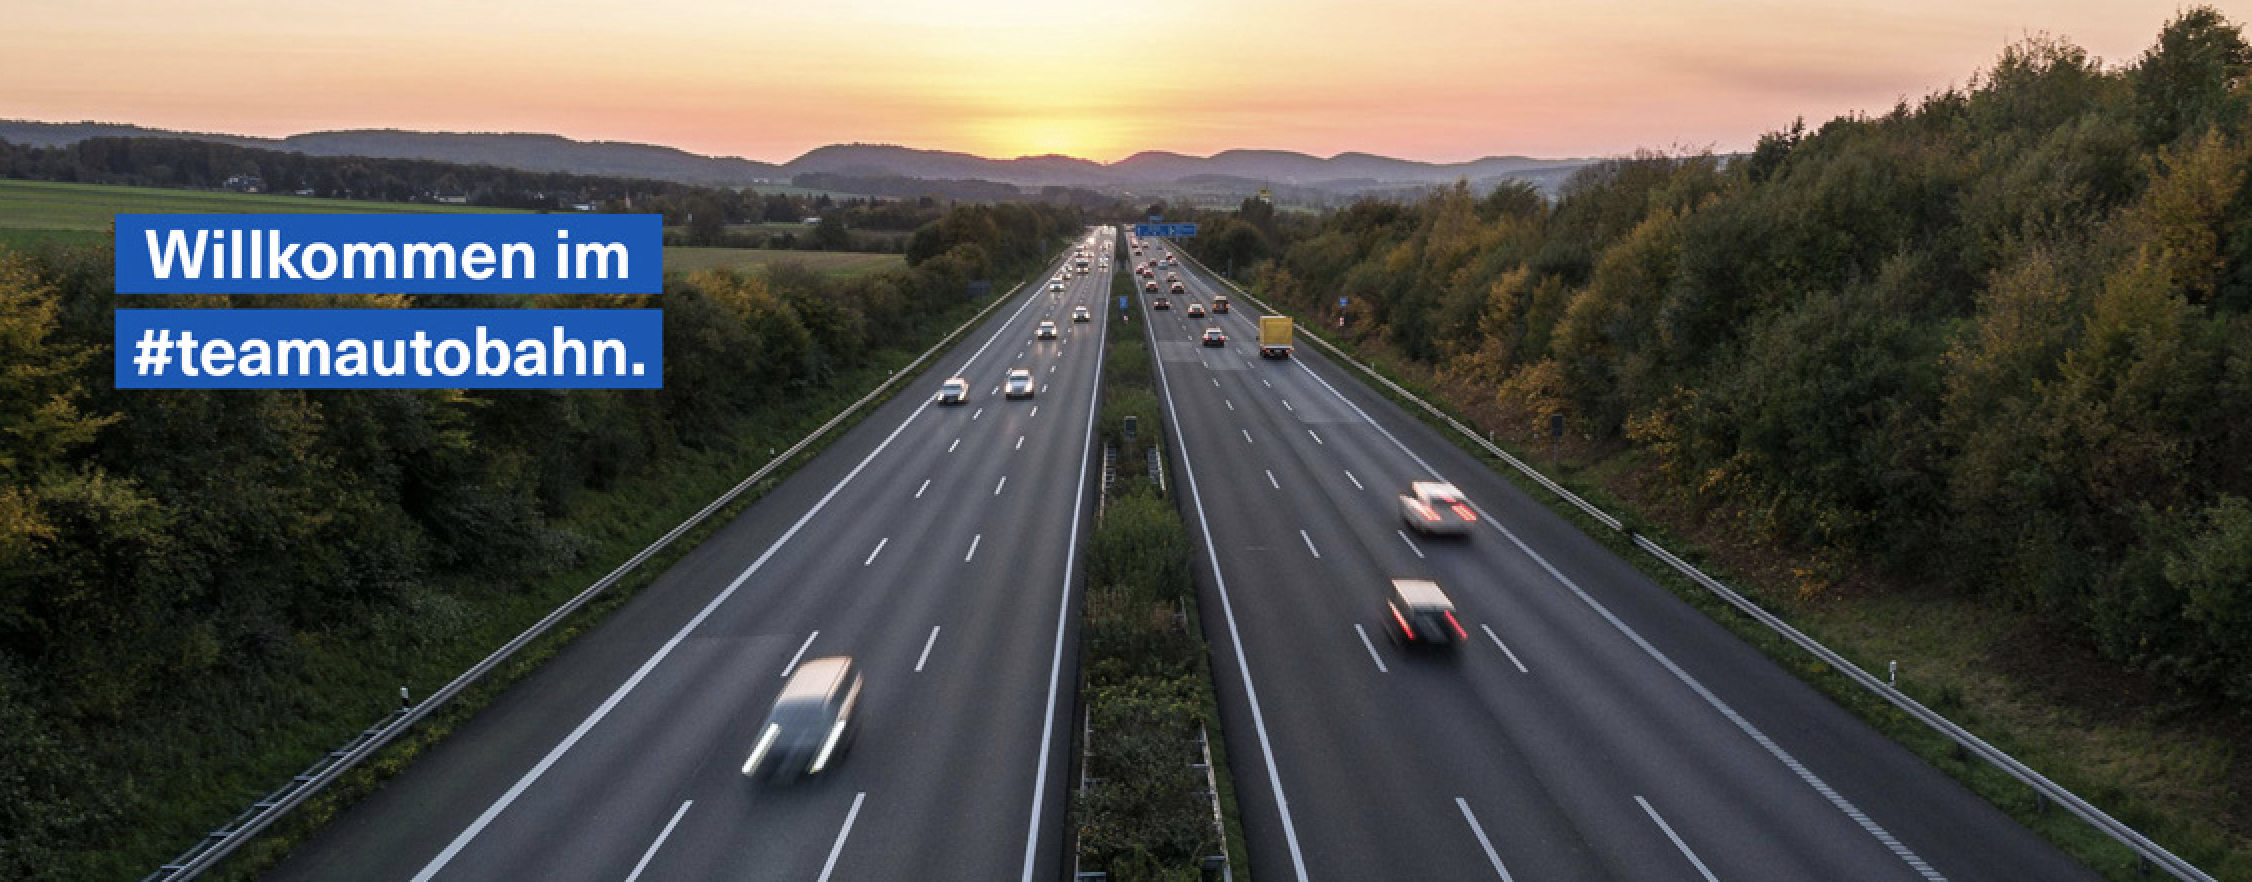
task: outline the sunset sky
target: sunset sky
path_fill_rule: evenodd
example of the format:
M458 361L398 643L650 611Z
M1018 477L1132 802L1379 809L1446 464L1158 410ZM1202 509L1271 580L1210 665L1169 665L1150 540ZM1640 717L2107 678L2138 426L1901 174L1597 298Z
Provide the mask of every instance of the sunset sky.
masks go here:
M1812 124L1851 111L1885 112L1897 101L1965 82L2010 43L2036 32L2067 38L2113 64L2132 61L2182 5L2178 0L1582 0L1578 2L1259 0L906 0L546 2L119 0L98 4L17 2L0 19L0 118L126 122L157 127L274 136L337 128L551 132L577 138L639 141L779 162L829 142L879 142L1000 156L1056 152L1108 161L1148 148L1202 155L1232 147L1368 152L1441 162L1508 154L1572 158L1672 145L1737 150L1802 115ZM2252 3L2217 4L2234 21L2252 18Z

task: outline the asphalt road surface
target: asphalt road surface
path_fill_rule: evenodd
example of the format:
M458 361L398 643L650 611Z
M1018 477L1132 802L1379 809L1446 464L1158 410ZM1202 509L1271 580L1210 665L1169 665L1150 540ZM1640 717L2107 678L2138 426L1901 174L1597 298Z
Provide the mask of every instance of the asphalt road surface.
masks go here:
M1155 345L1191 517L1200 545L1199 578L1237 788L1257 878L1271 880L2079 880L2097 877L1947 777L1866 726L1306 345L1285 361L1258 357L1255 306L1238 296L1232 313L1190 320L1185 308L1226 290L1185 261L1177 269L1189 291L1164 312L1139 303ZM1402 652L1385 637L1383 594L1390 578L1434 579L1452 596L1469 639L1447 653ZM1394 499L1418 479L1455 482L1484 516L1468 538L1427 538L1405 529ZM1232 338L1224 348L1199 344L1210 326Z
M998 307L915 382L609 617L297 852L268 877L277 880L584 880L1050 880L1068 873L1062 838L1076 653L1076 558L1093 506L1090 439L1110 274L1096 271L1052 296L1044 277ZM865 666L861 727L850 754L832 771L785 787L743 778L738 771L788 670L800 659L847 653ZM1010 368L1028 368L1040 388L1032 399L1004 400L998 389ZM947 408L930 403L941 381L957 373L971 381L972 401ZM1035 341L1039 321L1057 321L1060 339ZM1071 306L1090 306L1093 323L1071 323Z

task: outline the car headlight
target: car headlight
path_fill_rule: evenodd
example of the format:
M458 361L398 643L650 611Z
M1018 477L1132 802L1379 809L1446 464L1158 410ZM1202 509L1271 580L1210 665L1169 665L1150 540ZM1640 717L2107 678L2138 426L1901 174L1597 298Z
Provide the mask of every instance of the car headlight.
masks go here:
M780 735L780 724L769 723L740 772L747 777L754 776L766 755Z

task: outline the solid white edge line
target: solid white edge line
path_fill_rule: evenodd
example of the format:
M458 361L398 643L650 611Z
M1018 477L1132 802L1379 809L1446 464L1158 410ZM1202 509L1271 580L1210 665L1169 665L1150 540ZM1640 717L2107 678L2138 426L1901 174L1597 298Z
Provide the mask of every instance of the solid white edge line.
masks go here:
M874 548L864 561L863 567L869 567L888 543L888 536L880 538L879 542Z
M831 876L866 794L862 791L857 793L833 845L819 877L819 882L827 882Z
M1069 622L1070 602L1077 539L1083 508L1088 464L1093 458L1093 437L1100 391L1099 380L1090 393L1090 411L1084 437L1082 459L1072 513L1072 525L1067 542L1066 568L1063 577L1047 702L1043 720L1039 766L1034 785L1034 801L1028 825L1028 836L1021 882L1033 882L1044 798L1063 657L1063 645ZM1107 337L1107 318L1097 339L1095 377L1100 377L1106 347L1102 345Z
M1512 877L1506 869L1487 835L1463 797L1457 797L1455 801L1493 867L1503 882L1513 882Z
M1715 876L1667 822L1661 817L1644 797L1638 794L1633 798L1675 846L1691 863L1707 882L1719 882Z
M696 628L772 557L929 407L928 401L915 407L905 419L762 553L650 657L597 708L453 840L414 877L412 882L428 882L439 872L488 825L593 728ZM1033 301L1028 296L1008 320L1004 320L977 353L982 354ZM959 375L978 356L974 354Z
M914 671L918 673L922 672L940 631L940 626L934 625L915 666Z
M1473 501L1472 509L1517 547L1604 619L1791 771L1804 783L1929 882L1946 882L1946 877L1832 787L1648 641ZM1446 478L1358 406L1300 361L1299 366L1438 481Z
M793 656L788 664L782 671L780 677L788 678L818 635L818 629L812 631Z
M1512 663L1520 672L1529 674L1529 670L1488 625L1481 624L1481 628L1498 648L1503 651Z
M635 882L640 877L659 849L673 831L687 811L693 804L694 800L688 800L683 802L625 879L624 882Z
M1388 668L1382 660L1372 642L1366 633L1363 625L1356 623L1354 628L1370 657L1381 673L1388 673Z
M1238 656L1238 666L1262 755L1297 882L1309 882L1305 863L1278 771L1277 765L1242 644L1239 628L1232 611L1232 604L1217 555L1208 553L1216 589L1228 628L1230 643ZM1181 472L1188 487L1205 548L1209 551L1213 544L1194 472L1194 457L1190 455L1179 423L1177 407L1171 394L1163 359L1151 358L1158 371L1168 417L1167 422L1180 453ZM1143 308L1146 322L1153 320L1145 301ZM1024 882L1031 882L1029 872Z

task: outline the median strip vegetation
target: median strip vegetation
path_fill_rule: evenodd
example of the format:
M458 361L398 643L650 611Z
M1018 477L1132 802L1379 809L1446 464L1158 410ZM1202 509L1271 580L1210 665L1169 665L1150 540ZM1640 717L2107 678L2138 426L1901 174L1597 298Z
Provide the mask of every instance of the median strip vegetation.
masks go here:
M1228 855L1235 879L1249 879L1212 684L1209 657L1197 616L1190 533L1151 463L1163 463L1165 453L1150 348L1128 324L1114 327L1104 362L1100 435L1112 473L1087 553L1087 590L1081 631L1083 719L1080 775L1073 801L1077 870L1104 873L1111 882L1198 882L1206 858ZM1115 275L1120 293L1130 295L1130 276ZM1215 799L1227 833L1215 829Z

